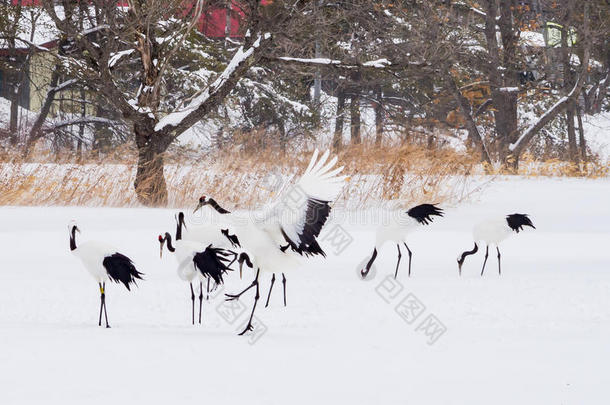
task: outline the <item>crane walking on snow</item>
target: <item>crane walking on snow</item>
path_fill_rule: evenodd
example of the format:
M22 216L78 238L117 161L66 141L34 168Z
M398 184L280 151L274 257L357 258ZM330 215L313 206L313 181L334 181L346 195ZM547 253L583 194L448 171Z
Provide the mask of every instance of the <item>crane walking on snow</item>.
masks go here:
M138 272L130 258L120 253L113 247L102 242L94 241L88 241L77 246L76 241L76 232L81 232L75 223L71 223L69 227L70 247L71 252L82 261L83 265L90 274L98 283L100 291L100 309L98 326L102 325L102 311L103 311L107 328L110 328L108 321L105 297L105 283L108 280L118 283L123 283L129 291L131 283L136 285L136 279L142 279L143 274Z
M259 213L247 213L243 215L232 213L223 208L213 198L201 197L195 210L207 205L212 207L213 223L222 223L222 228L239 239L241 245L250 255L257 268L256 275L249 287L237 294L227 294L228 301L238 299L250 289L255 288L255 298L249 320L241 335L252 329L252 321L257 303L260 297L259 284L259 276L261 271L272 273L284 273L300 266L299 256L326 256L316 239L327 220L331 209L330 203L337 198L343 186L344 176L338 176L343 167L334 168L337 161L336 156L328 162L329 154L328 150L318 159L318 153L316 149L305 172L294 186L282 194L278 200L269 204ZM272 276L271 289L276 277ZM286 285L284 276L284 295Z
M195 295L192 282L195 278L199 278L199 316L198 320L201 325L203 293L203 280L207 283L209 293L209 280L212 279L217 286L223 283L223 276L229 269L229 259L226 257L234 253L221 248L213 247L212 243L206 247L202 242L198 242L182 239L182 229L184 218L182 213L177 218L176 238L174 246L172 243L172 237L167 231L164 236L159 235L158 239L160 244L160 256L162 257L164 245L170 252L175 253L175 257L178 263L177 273L180 279L189 282L191 292L192 308L192 324L195 324Z
M459 275L461 276L461 271L464 261L467 256L475 254L478 250L478 242L483 241L486 243L486 251L483 266L481 272L481 277L483 275L489 252L489 245L495 245L497 252L499 274L501 274L501 256L499 248L499 243L509 237L513 231L517 233L522 230L524 226L529 226L536 229L527 214L520 214L517 213L508 215L504 218L493 218L482 221L476 224L473 230L474 248L470 251L463 252L457 260L458 264Z
M377 256L377 249L382 247L388 241L392 241L396 244L398 252L398 259L395 272L395 279L397 276L402 255L401 254L400 243L403 243L409 255L408 272L410 278L411 272L412 253L405 241L407 234L423 225L429 225L433 220L432 216L443 216L443 210L434 204L423 204L413 207L405 212L398 212L391 216L391 221L387 224L383 224L378 227L376 233L376 243L371 257L364 269L361 270L361 277L365 279L369 272L371 267Z
M202 242L206 246L210 244L217 248L222 248L233 256L232 261L226 266L229 267L237 260L239 264L240 279L241 279L243 263L252 268L253 266L249 258L248 254L241 249L241 245L236 235L230 234L228 229L223 229L219 226L214 224L210 224L195 226L187 228L184 213L180 211L176 218L177 225L176 236L177 241L179 234L181 239L198 242Z

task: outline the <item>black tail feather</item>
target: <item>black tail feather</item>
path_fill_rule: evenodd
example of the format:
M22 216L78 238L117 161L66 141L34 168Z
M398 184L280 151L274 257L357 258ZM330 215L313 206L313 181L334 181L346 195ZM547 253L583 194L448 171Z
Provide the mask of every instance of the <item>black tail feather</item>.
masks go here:
M427 225L433 221L432 215L443 217L443 210L434 204L422 204L417 206L413 207L407 211L408 215L413 218L419 223L423 225Z
M510 228L517 233L522 230L524 226L529 226L536 229L527 214L520 214L516 213L516 214L507 215L506 220Z
M122 282L129 291L130 289L130 284L136 285L136 279L144 280L142 279L143 273L138 272L133 263L129 258L119 253L114 253L114 255L106 256L103 261L103 266L105 267L110 280L117 283Z
M229 269L227 265L228 260L225 256L227 252L223 249L219 248L215 248L210 245L203 251L195 254L193 261L196 267L205 277L212 278L217 285L224 284L223 275L226 274Z

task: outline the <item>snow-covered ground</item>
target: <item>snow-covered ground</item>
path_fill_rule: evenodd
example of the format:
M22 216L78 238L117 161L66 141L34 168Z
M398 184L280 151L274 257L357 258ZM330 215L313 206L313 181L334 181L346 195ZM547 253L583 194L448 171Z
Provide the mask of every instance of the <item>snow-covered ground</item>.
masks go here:
M363 281L357 277L357 267L371 251L374 235L361 213L337 213L322 238L329 258L312 260L296 273L287 274L288 308L281 305L281 282L275 285L269 309L263 309L270 276L265 273L257 315L261 322L257 338L236 336L235 330L246 320L247 307L227 308L220 296L204 304L204 325L190 326L190 291L176 276L173 257L159 258L158 233L173 230L173 211L148 209L0 208L0 404L238 403L259 404L606 404L610 393L610 208L610 180L507 179L493 183L477 201L450 210L427 229L411 235L409 244L414 254L412 278L407 278L406 254L396 283L386 275L393 274L396 259L395 246L387 245L381 250L373 280ZM67 222L76 218L83 232L79 239L108 239L133 258L147 279L131 292L114 283L106 289L110 330L97 327L98 288L68 249ZM462 250L471 249L470 224L477 219L516 212L530 213L536 228L514 236L503 244L503 275L498 278L496 257L491 253L485 277L479 277L483 254L469 257L459 278L455 259ZM235 273L228 277L225 292L237 292L250 281L251 273L241 283ZM250 307L252 295L242 301Z

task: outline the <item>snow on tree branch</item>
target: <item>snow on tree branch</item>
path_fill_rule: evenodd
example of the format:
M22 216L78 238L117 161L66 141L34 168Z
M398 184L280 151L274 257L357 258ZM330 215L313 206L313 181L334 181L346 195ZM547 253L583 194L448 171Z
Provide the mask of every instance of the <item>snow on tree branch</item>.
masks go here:
M337 65L341 64L341 60L336 60L325 58L308 58L310 59L305 58L283 57L278 57L278 59L285 61L303 63L303 64L322 65Z
M200 94L192 99L188 105L180 108L162 118L155 126L155 131L160 131L169 126L177 127L191 114L197 110L213 95L221 89L234 74L238 67L244 63L253 55L255 51L261 45L261 40L270 38L271 34L267 33L263 35L259 35L252 45L248 49L244 50L243 45L239 48L226 68L213 83Z
M284 62L315 66L329 66L347 69L367 68L378 69L384 69L392 67L397 68L401 66L422 66L427 64L424 62L409 62L401 64L392 63L392 62L385 58L359 63L351 63L333 59L323 58L306 58L284 57L278 57L276 58L270 58L270 59Z
M563 97L558 101L522 134L516 142L509 145L509 150L517 155L519 155L531 139L549 122L559 113L568 102L576 98L576 97L581 90L585 80L588 63L588 49L585 53L585 61L584 68L577 82L568 95Z
M127 50L121 51L114 53L111 54L108 62L108 66L109 68L113 68L123 56L127 56L131 54L136 50L134 49L129 49Z
M48 90L51 91L58 92L64 90L64 89L69 87L74 84L79 80L75 79L70 79L65 81L50 89Z
M101 123L111 125L115 125L119 122L109 119L100 117L92 116L84 116L86 117L81 117L74 119L72 119L56 122L50 127L46 131L52 131L64 127L74 125L92 123Z
M13 38L17 41L23 42L31 47L35 48L41 51L46 52L50 51L50 49L41 45L39 45L27 39L17 37Z
M312 114L310 108L306 105L290 99L280 94L274 90L271 86L258 82L247 80L252 85L258 87L268 94L270 97L274 98L283 103L289 105L297 112L304 115L311 116Z
M363 66L369 67L380 68L384 68L391 65L391 62L387 59L384 58L376 60L370 61L363 63Z
M105 29L110 29L110 26L107 24L102 24L85 30L79 33L80 36L85 36L92 33Z

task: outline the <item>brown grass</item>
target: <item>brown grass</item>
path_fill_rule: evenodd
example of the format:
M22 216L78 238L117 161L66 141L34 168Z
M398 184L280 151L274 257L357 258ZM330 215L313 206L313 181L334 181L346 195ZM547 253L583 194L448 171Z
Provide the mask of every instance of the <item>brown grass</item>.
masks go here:
M425 202L456 204L470 197L476 188L472 186L484 172L480 164L469 155L449 149L430 149L419 146L374 147L370 145L348 146L339 152L339 163L345 167L346 184L336 204L349 209L367 208L384 201L397 200L403 206ZM257 208L277 194L303 172L313 152L281 152L275 149L248 153L230 149L205 153L181 150L174 150L166 156L165 176L168 190L168 207L189 209L201 194L212 196L228 208ZM68 205L124 207L139 206L133 187L135 164L135 153L131 148L125 148L102 160L92 155L75 159L74 155L48 156L37 155L37 161L27 162L16 156L0 156L0 205ZM594 162L577 168L564 162L537 162L526 156L521 163L519 174L530 176L575 176L600 177L608 175L608 166ZM486 181L492 181L495 176L489 176Z
M422 200L440 202L464 198L464 181L475 165L468 157L449 151L432 151L417 147L375 148L368 146L353 146L339 152L339 163L345 166L344 173L347 177L346 186L337 203L354 208L367 206L381 200L396 199L403 201L415 201ZM252 208L259 207L293 181L307 167L312 151L301 153L284 153L274 150L247 153L229 150L219 152L202 154L195 157L172 153L166 157L165 177L167 182L170 207L191 207L201 194L210 195L230 207ZM0 164L0 205L70 205L127 207L139 205L132 186L135 174L135 164L117 163L116 155L103 161L90 157L81 158L79 163L72 163L67 156L35 162L25 162L14 156ZM133 160L133 155L127 150L123 154Z

